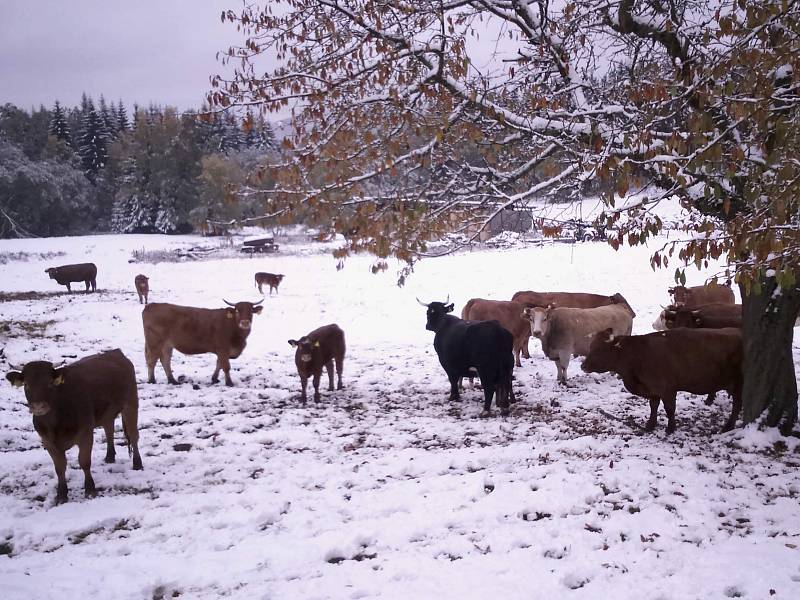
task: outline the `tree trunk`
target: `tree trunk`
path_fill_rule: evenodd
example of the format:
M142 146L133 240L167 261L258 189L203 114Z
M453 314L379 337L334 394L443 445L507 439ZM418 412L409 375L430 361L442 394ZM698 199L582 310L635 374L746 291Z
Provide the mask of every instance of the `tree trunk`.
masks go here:
M787 435L791 432L798 416L798 395L792 351L794 323L800 309L800 288L778 290L775 277L762 277L760 294L751 289L750 294L740 285L743 307L743 333L744 345L743 368L743 422L747 424L754 421L767 409L766 425L773 427L779 426L782 434Z

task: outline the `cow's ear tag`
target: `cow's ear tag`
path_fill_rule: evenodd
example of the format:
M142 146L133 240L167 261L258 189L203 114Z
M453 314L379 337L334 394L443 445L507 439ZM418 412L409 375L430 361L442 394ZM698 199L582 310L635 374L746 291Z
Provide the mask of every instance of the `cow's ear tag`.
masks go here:
M64 383L64 377L63 373L59 373L53 380L52 383L54 386L58 386Z
M234 318L233 311L230 309L229 308L227 312L226 310L226 316L228 319L232 319Z
M318 340L312 345L316 348L320 347L320 343Z

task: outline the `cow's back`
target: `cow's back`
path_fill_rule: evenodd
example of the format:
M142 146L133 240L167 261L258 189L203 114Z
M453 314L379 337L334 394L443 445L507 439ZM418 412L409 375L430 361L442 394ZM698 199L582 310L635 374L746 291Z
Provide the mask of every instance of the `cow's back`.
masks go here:
M323 363L337 357L342 358L345 353L345 341L344 332L337 324L334 323L317 328L307 335L310 340L319 341L322 351L322 359Z
M518 291L512 297L512 301L520 302L526 306L532 306L545 307L552 304L558 307L581 308L591 308L608 305L614 303L613 297L599 294L572 292L550 292Z
M95 263L81 263L77 264L65 265L56 268L56 279L60 282L73 282L88 281L96 279L97 269Z
M733 290L728 285L705 285L691 287L687 289L685 307L696 308L705 305L714 303L735 304L735 298Z
M542 341L543 348L547 348L546 353L566 349L575 355L588 355L592 335L610 327L614 335L630 335L632 328L632 318L629 307L625 304L610 304L603 306L588 308L580 308L562 307L552 309L547 319L548 326Z
M217 346L224 345L231 337L225 330L225 326L233 319L226 319L226 309L209 309L183 306L166 303L150 303L142 310L142 315L145 338L148 345L161 346L166 344L185 354L196 354L215 351Z
M529 323L521 317L525 307L523 303L515 301L503 301L474 298L467 303L462 311L462 318L466 320L479 321L496 320L515 337L526 333L529 329Z
M64 367L62 371L64 379L60 387L60 402L74 405L86 410L91 405L95 420L99 421L108 417L110 412L118 413L121 406L138 398L134 366L130 360L118 349L89 356Z

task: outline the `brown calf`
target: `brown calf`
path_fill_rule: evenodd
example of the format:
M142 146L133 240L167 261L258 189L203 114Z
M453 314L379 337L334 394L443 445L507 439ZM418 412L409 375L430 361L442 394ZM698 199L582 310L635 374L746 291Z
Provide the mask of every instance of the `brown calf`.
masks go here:
M234 385L230 377L230 359L239 357L246 345L246 341L251 329L252 317L262 311L261 301L256 303L240 302L234 304L224 301L230 308L208 309L182 306L165 303L156 303L146 306L142 312L145 341L145 356L148 369L148 383L155 383L155 365L160 360L170 384L177 384L171 369L171 359L173 348L184 354L214 353L217 357L216 367L212 377L212 383L217 383L220 370L224 371L226 386Z
M679 328L645 335L625 336L613 336L610 329L597 333L591 341L589 352L581 368L586 372L614 372L619 375L628 391L649 400L651 411L645 430L650 431L656 427L659 402L663 401L668 420L667 433L672 433L676 426L675 419L676 397L678 390L696 394L711 394L725 389L733 399L732 411L721 431L733 429L742 405L742 331L736 328L714 329L697 329Z
M139 299L141 305L144 300L144 304L148 304L149 285L149 278L142 274L140 274L135 277L135 288L137 292Z
M255 275L255 282L259 292L263 294L262 289L262 284L268 284L270 295L272 294L273 288L277 294L278 292L278 287L285 275L281 274L275 274L264 272L257 272Z
M86 497L95 497L96 489L91 472L91 454L93 443L93 429L103 426L106 436L106 463L115 463L114 432L114 420L121 413L123 430L127 440L129 452L133 458L133 470L143 469L138 447L138 395L133 365L118 348L110 351L86 357L68 366L57 368L50 362L42 361L29 362L20 370L8 372L6 377L14 386L24 386L28 409L33 416L33 424L53 462L58 481L56 504L66 502L68 498L66 478L66 450L77 444L79 448L79 464L84 473L84 489Z
M320 401L319 385L323 366L327 369L329 381L329 391L333 391L333 364L335 360L338 381L336 389L343 389L342 378L343 362L346 350L344 332L337 324L330 324L314 330L298 340L291 339L287 341L292 347L296 347L295 362L301 382L301 398L304 403L307 399L306 392L307 381L311 376L314 389L314 401Z

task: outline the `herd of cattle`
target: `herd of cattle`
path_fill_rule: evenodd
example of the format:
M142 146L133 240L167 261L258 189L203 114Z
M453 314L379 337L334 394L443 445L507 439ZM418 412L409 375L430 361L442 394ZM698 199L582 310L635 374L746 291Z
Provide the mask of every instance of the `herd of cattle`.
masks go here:
M572 356L585 356L581 369L586 372L616 372L629 392L649 400L651 412L645 430L655 429L659 404L663 402L668 419L667 433L674 432L676 395L678 390L713 397L716 392L725 390L732 396L732 411L722 431L733 428L741 408L742 374L741 306L736 304L730 286L713 285L671 288L672 304L664 309L654 325L658 332L631 336L635 312L621 294L605 295L583 293L518 291L509 302L474 298L466 303L459 318L451 314L455 307L450 301L423 303L427 310L427 329L434 332L434 348L450 383L450 400L458 400L462 377L479 377L484 393L483 417L489 415L493 398L504 415L515 400L512 384L514 366L521 366L520 355L529 359L529 337L540 339L545 356L556 363L557 382L567 385L567 368ZM90 472L94 428L104 427L106 435L106 462L114 462L114 420L120 414L134 470L143 468L138 447L138 395L133 363L118 349L86 357L64 367L44 361L29 362L5 375L14 386L23 386L34 427L53 461L58 480L56 503L67 501L66 450L78 444L86 496L95 496L95 485ZM140 302L146 305L142 313L148 381L155 384L155 366L160 361L170 384L178 384L170 366L173 349L185 354L213 353L217 359L211 381L217 383L222 370L226 385L233 386L229 362L242 354L255 316L262 312L261 302L225 302L228 306L217 310L148 302L149 279L137 274L134 284ZM315 402L320 400L319 386L323 367L327 370L330 391L334 389L334 364L337 376L337 389L341 389L345 344L344 331L334 323L316 329L289 344L295 348L295 362L301 383L301 399L305 403L308 378L312 380ZM70 283L83 281L95 291L97 270L92 262L46 269L49 276L71 292ZM259 291L264 283L276 291L284 275L257 273L254 278Z

